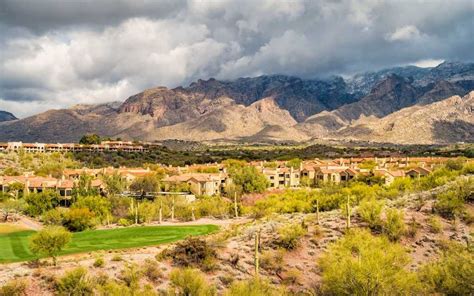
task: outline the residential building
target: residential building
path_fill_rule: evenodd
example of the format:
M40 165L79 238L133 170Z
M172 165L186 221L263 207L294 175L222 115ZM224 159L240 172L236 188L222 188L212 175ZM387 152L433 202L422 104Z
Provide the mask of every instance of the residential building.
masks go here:
M162 182L165 183L165 189L169 190L170 187L175 184L187 184L189 187L191 192L196 195L208 195L210 196L219 195L224 192L226 186L232 182L226 173L215 173L211 174L201 173L185 173L185 174L170 176L163 179Z

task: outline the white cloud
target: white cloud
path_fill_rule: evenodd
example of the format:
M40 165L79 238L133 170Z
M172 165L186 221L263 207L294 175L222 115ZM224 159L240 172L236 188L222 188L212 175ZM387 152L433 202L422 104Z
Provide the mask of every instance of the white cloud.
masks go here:
M418 29L416 26L411 25L407 25L396 29L393 33L387 35L387 40L392 41L406 41L421 38L422 34Z
M424 60L419 60L411 64L419 67L426 68L431 67L435 67L444 62L444 60L440 59L422 59Z
M80 5L73 1L59 5L53 0L41 2L30 0L19 1L0 0L7 13L0 21L0 108L15 112L20 116L36 113L50 107L63 108L78 103L97 103L123 99L146 88L162 85L170 87L187 84L196 79L214 77L226 79L265 74L286 74L304 77L315 77L377 69L388 66L408 64L418 60L420 65L431 63L421 61L434 57L441 59L474 59L472 34L470 26L474 9L470 0L460 0L454 4L439 0L395 2L374 0L310 1L300 0L284 1L262 0L257 3L253 0L201 1L193 0L153 1L137 2L133 0L103 1L82 0Z

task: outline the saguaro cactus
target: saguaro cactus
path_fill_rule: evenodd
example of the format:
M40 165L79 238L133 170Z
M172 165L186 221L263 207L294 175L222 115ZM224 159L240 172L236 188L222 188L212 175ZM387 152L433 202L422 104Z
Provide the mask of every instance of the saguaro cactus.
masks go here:
M237 198L237 194L235 191L234 196L234 208L235 216L237 219L239 215L238 214L238 209Z
M260 236L260 229L257 229L255 233L255 276L258 277L259 275L259 254Z
M162 222L162 214L163 214L162 210L163 206L162 203L162 199L160 199L160 203L159 214L159 224L163 223Z
M346 227L348 230L351 226L351 213L350 200L350 196L347 196L346 211Z
M317 198L316 203L316 217L317 225L320 225L320 221L319 210L319 201Z
M175 198L174 196L172 200L171 215L171 220L174 221L175 217Z

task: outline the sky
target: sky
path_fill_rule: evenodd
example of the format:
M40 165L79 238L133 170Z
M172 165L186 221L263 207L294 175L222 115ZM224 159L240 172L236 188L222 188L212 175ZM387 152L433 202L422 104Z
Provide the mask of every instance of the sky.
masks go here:
M176 87L200 79L231 79L269 74L285 74L308 78L319 78L334 75L344 75L402 65L434 66L445 60L462 61L474 61L474 2L470 0L408 0L404 1L352 0L313 1L297 0L279 1L261 0L221 1L173 0L169 1L133 0L0 0L0 110L7 110L21 118L47 110L69 107L76 104L94 104L124 99L147 88L158 86Z

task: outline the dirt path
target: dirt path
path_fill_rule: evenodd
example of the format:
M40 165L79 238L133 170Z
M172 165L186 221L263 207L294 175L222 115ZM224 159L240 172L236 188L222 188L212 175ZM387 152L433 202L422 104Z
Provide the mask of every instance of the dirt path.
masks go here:
M43 228L43 224L42 226L40 223L29 218L21 215L17 222L21 225L22 225L26 228L37 231Z

